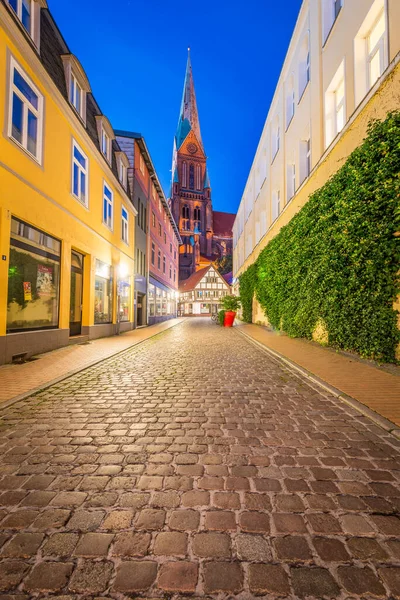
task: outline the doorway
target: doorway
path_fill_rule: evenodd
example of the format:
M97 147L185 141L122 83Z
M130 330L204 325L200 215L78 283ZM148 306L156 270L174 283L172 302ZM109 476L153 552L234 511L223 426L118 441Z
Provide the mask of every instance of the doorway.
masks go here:
M70 337L80 335L82 326L82 308L83 286L83 255L73 250L71 251L71 277L70 300Z
M143 321L144 313L144 298L145 298L144 294L138 293L137 296L137 304L136 327L140 327L144 325Z

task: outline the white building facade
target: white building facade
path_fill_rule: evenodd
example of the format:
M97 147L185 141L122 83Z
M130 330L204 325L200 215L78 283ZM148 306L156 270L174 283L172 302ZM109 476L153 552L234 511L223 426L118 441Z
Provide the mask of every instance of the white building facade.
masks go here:
M394 98L385 105L368 110L367 105L391 73L397 71L400 47L400 0L304 0L302 5L239 207L233 230L233 268L234 280L254 262L260 252L279 231L307 201L309 195L322 186L340 167L348 156L362 141L370 117L381 118L396 105ZM339 153L334 151L340 140L360 115L362 124L340 147ZM263 316L255 306L254 320L262 320Z

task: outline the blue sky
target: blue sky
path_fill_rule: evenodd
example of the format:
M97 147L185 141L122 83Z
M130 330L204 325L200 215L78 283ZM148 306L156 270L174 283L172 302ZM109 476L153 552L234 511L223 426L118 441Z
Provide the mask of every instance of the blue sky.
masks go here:
M48 0L49 7L72 52L78 57L87 73L96 99L115 129L138 131L145 137L161 182L167 195L169 189L173 139L177 123L182 93L188 46L190 46L202 136L208 159L214 209L236 212L301 4L301 0L248 0L244 3L215 0L192 2L180 0L121 0L115 2L103 0Z

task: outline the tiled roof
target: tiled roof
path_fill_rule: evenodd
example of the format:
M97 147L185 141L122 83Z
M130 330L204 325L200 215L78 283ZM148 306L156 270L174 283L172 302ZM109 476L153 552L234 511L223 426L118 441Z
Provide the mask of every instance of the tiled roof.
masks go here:
M218 236L229 237L233 235L232 231L234 222L237 214L223 212L213 211L213 229L214 235Z
M195 272L187 279L182 282L179 287L179 291L182 292L194 290L196 286L200 281L205 274L207 273L211 266L211 262L208 266L201 269Z

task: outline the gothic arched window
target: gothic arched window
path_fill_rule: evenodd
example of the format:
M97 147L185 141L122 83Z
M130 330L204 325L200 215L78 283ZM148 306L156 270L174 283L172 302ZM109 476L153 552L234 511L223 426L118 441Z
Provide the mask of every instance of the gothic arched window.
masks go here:
M186 204L182 206L182 228L185 230L190 230L190 217L189 208L187 204Z
M201 229L201 212L199 207L197 205L194 209L194 227L196 232L196 229L199 233Z
M199 191L201 188L201 167L202 166L198 165L196 167L196 187Z
M182 183L183 187L186 187L187 185L187 166L186 162L183 162L182 169Z
M190 164L189 171L189 189L194 189L194 165L192 164Z

